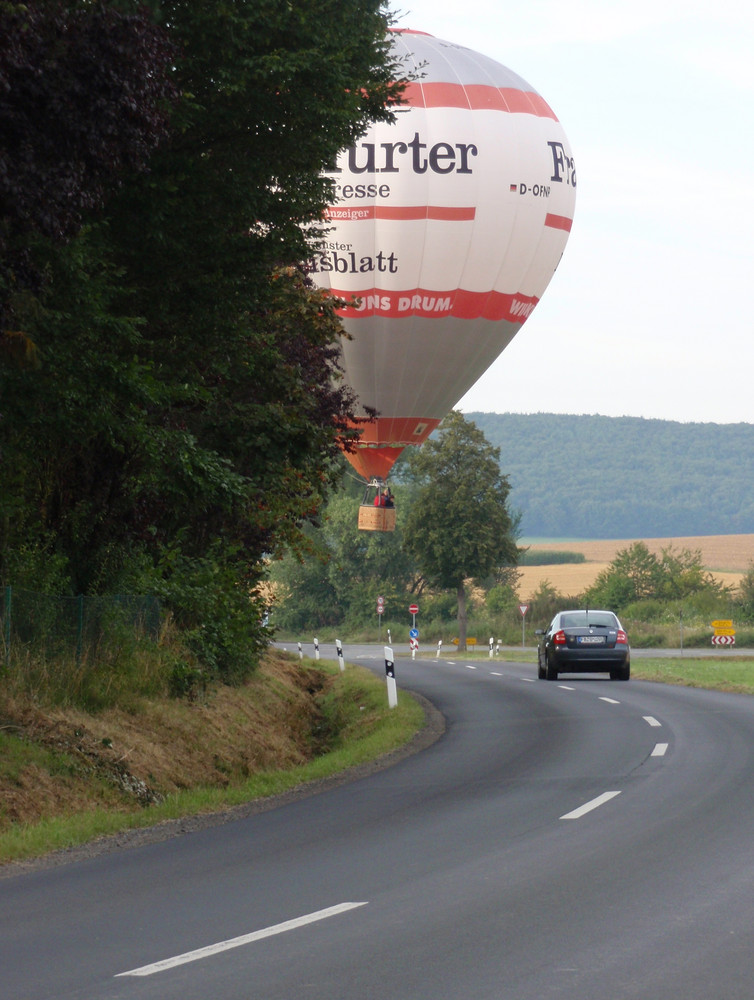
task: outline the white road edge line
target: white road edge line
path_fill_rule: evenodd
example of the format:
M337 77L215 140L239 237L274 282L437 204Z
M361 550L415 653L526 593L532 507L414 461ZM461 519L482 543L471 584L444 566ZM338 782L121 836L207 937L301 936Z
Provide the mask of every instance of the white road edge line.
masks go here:
M652 727L661 727L662 724L655 718L651 716L643 716L644 720Z
M127 976L146 976L221 953L265 938L296 929L311 923L317 922L368 904L364 902L346 902L324 909L244 935L192 951L129 971L117 974L115 978Z
M466 669L472 670L476 670L477 668L476 666L467 664L466 667Z
M572 687L565 685L560 684L562 685L558 685L559 688L564 690L571 691L576 690Z
M601 696L599 700L601 700L607 703L616 705L620 704L620 702L614 699L607 697Z
M531 683L536 683L535 679L533 678L525 677L521 677L520 680Z
M498 676L496 677L504 676L499 672L492 671L491 674L493 676Z
M664 756L668 748L669 744L667 743L657 743L652 752L651 756L656 757Z
M560 817L560 819L577 819L607 802L622 793L619 791L610 791L603 794L572 811Z

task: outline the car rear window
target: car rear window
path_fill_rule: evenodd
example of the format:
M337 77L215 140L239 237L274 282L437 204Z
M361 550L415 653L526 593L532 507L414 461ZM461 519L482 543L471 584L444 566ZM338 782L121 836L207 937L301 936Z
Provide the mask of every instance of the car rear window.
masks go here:
M617 620L613 614L604 612L578 612L567 614L561 616L561 628L576 627L598 626L612 628L617 627Z

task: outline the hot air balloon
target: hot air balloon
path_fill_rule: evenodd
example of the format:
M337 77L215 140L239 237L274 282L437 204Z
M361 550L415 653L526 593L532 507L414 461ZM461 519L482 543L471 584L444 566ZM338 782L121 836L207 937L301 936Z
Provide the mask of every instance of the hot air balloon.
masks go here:
M345 299L357 301L339 311L349 338L342 342L342 361L346 379L363 407L378 411L377 419L364 423L359 447L347 457L357 472L378 491L405 445L420 445L505 348L534 309L558 265L570 231L574 212L576 179L573 156L560 122L543 98L519 76L488 57L421 32L403 30L392 35L392 51L410 82L392 123L376 123L353 147L343 150L330 170L335 198L327 213L328 232L309 268L314 283ZM360 527L385 530L394 525L394 511L373 508L366 498L360 509Z

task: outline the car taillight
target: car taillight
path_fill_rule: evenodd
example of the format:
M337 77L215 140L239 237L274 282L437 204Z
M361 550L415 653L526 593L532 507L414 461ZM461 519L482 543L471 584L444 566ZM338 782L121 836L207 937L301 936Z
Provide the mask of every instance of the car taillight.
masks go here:
M560 630L553 635L553 643L557 645L561 645L566 644L566 636L564 630Z
M617 632L616 640L616 644L627 644L627 636L625 631L620 628Z

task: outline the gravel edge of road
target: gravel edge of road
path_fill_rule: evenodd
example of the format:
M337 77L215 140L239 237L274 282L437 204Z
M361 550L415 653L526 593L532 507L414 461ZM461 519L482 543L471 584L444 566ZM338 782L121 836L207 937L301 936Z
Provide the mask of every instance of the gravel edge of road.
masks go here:
M372 760L352 767L330 777L306 782L284 793L251 801L222 811L164 821L154 826L112 834L83 845L52 852L37 858L0 865L0 879L36 872L87 860L121 850L128 850L165 841L176 837L243 819L261 813L266 812L369 776L390 767L411 756L428 748L443 736L446 726L444 716L429 700L415 692L407 691L423 708L426 723L407 744Z

